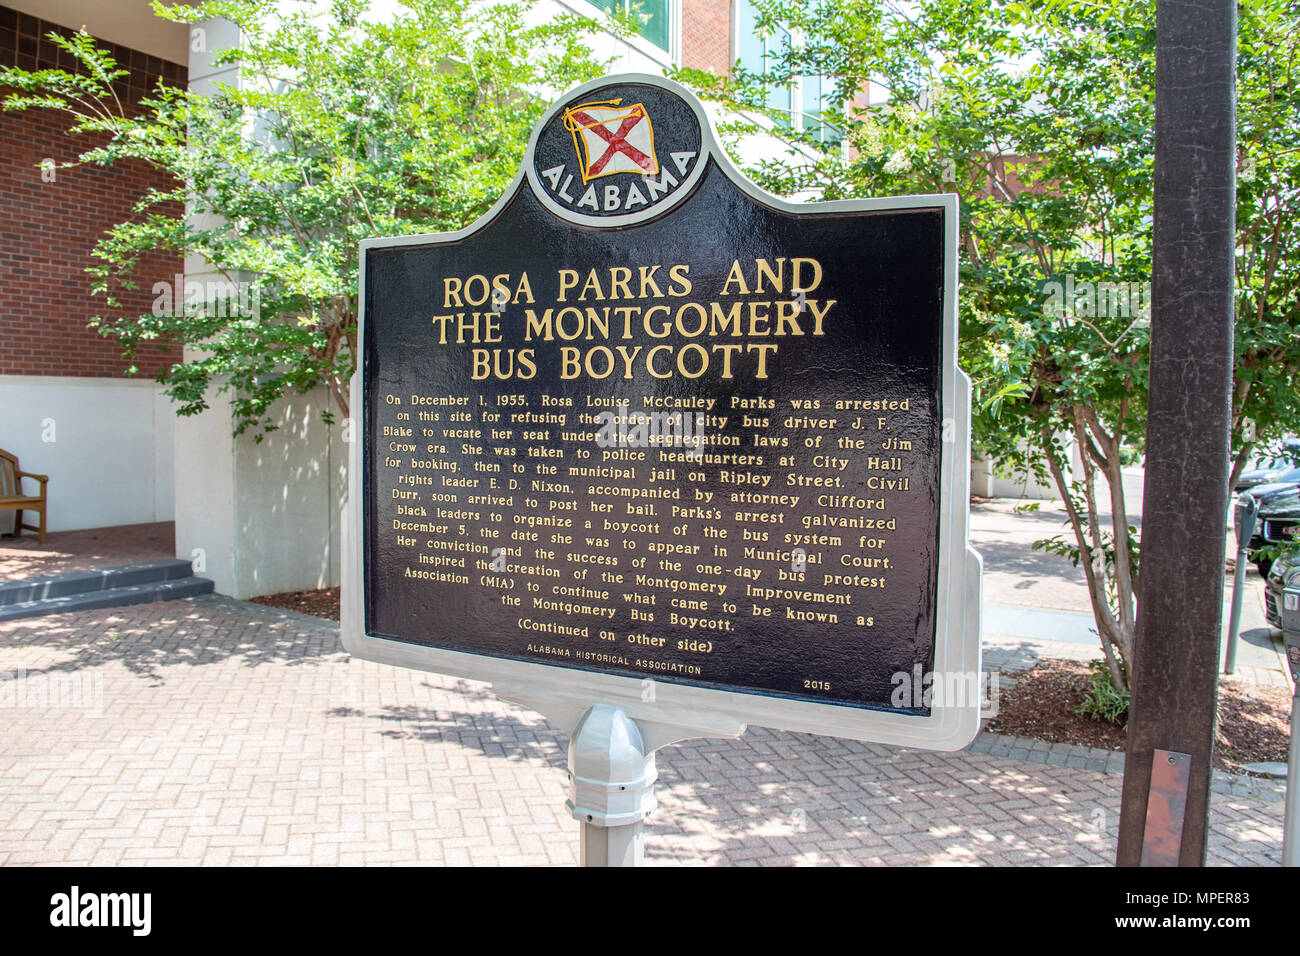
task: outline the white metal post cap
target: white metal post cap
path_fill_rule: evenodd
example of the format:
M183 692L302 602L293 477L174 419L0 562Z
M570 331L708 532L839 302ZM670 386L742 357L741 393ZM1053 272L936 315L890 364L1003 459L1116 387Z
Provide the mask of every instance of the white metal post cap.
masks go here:
M628 825L643 819L658 806L652 789L658 776L653 751L647 751L639 726L620 709L598 703L587 711L572 735L569 748L570 798L565 805L576 819L598 826L610 827Z

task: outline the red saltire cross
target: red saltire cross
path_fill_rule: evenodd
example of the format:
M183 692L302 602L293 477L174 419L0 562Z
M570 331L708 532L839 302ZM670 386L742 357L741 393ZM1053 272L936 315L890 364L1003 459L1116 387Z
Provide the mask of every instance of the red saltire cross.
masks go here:
M599 121L586 112L573 111L569 114L602 139L608 144L604 153L589 166L586 179L593 178L601 174L616 152L621 152L646 172L654 172L655 164L652 158L626 141L626 136L642 119L646 119L647 115L643 108L624 118L618 130L612 133Z

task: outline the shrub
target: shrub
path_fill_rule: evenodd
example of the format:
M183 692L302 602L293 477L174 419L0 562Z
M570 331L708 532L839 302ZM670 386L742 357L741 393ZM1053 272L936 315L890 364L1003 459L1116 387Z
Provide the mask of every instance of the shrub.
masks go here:
M1080 705L1073 712L1087 717L1126 727L1130 700L1130 691L1118 689L1114 684L1108 664L1103 660L1093 660L1088 664L1092 675L1090 688Z

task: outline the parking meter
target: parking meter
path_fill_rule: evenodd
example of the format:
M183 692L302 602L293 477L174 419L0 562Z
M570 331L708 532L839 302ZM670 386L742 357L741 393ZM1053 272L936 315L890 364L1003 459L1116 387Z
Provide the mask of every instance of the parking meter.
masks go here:
M1300 693L1294 693L1293 697L1284 824L1283 866L1300 866L1300 795L1297 791L1300 786ZM1295 686L1300 689L1300 567L1287 573L1282 594L1281 618L1288 662Z
M1246 568L1249 558L1249 543L1254 532L1258 513L1258 502L1253 495L1244 492L1238 499L1234 508L1234 526L1237 542L1237 549L1224 672L1232 675L1235 671L1242 601Z
M1248 543L1254 532L1258 514L1258 501L1252 494L1244 493L1238 498L1234 508L1234 529L1239 551L1248 551Z

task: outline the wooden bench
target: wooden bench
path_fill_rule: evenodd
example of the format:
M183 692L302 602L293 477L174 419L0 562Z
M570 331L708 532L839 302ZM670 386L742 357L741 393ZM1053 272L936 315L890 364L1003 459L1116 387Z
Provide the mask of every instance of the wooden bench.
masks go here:
M0 448L0 511L12 510L16 512L14 528L14 537L20 536L23 529L38 532L40 544L45 542L46 526L46 487L48 476L24 472L19 469L18 458ZM22 478L30 478L39 482L40 487L38 496L23 495ZM36 511L40 517L39 526L22 524L23 511Z

